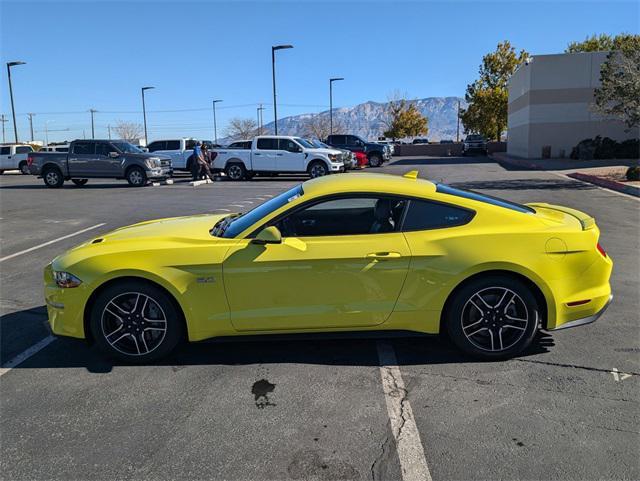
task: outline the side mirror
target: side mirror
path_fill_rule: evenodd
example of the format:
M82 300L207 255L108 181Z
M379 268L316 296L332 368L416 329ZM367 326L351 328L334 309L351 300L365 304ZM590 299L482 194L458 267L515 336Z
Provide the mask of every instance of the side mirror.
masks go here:
M109 152L108 156L111 158L117 158L119 157L119 153L117 152Z
M294 152L297 153L302 153L303 151L304 150L300 147L298 146L296 147Z
M263 229L258 234L252 241L253 244L263 245L268 244L280 244L282 241L282 237L281 233L278 228L274 226L270 226Z

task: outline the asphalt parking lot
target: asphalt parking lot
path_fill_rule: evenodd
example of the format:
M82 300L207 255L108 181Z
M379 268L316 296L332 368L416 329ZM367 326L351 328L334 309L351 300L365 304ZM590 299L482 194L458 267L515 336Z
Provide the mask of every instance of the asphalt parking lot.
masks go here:
M541 333L527 355L506 362L482 363L465 358L439 338L337 339L309 337L273 340L257 339L195 344L181 347L168 362L146 366L113 365L79 340L50 339L42 293L42 267L63 250L108 230L143 220L216 211L244 211L304 179L266 178L242 183L220 182L194 187L183 181L157 187L129 188L125 182L96 180L81 188L69 184L59 190L46 189L40 179L17 175L0 176L1 362L1 475L3 479L243 479L379 480L620 479L639 479L640 400L640 278L639 236L640 204L637 200L550 172L508 170L484 157L470 158L397 158L379 171L399 173L418 168L421 176L521 202L543 201L576 208L594 215L602 231L601 242L615 262L612 283L614 303L596 324L552 333ZM389 397L399 396L402 409L398 419L389 404ZM411 424L412 431L398 439L397 422ZM389 394L384 378L405 383ZM19 364L15 360L34 346L42 348Z

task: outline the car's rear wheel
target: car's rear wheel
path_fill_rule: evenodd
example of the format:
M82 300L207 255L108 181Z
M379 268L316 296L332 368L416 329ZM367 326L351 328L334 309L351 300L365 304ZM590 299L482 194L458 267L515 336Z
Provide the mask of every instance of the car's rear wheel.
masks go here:
M49 167L44 170L42 176L43 180L46 186L50 188L61 188L64 182L64 178L60 170L56 167Z
M239 181L244 179L246 175L246 170L243 164L239 163L229 163L225 168L225 173L230 180L235 181Z
M370 168L371 167L380 167L382 164L382 157L378 154L371 154L368 159Z
M137 166L133 166L127 171L126 175L126 179L131 186L138 187L144 186L147 182L147 177L145 171L141 167Z
M329 172L327 167L325 163L320 161L315 161L310 164L308 168L308 172L311 178L315 178L327 175Z
M157 360L169 354L181 340L183 335L182 319L172 299L160 288L142 281L126 281L112 285L99 294L91 310L90 329L98 347L110 357L130 363L142 363Z
M489 276L483 278L479 278L463 286L454 296L445 315L447 330L454 343L465 352L481 359L494 360L509 358L523 352L532 342L539 324L539 307L535 297L528 287L516 279L498 276Z
M19 169L22 175L28 175L30 174L29 167L26 161L22 161L19 165Z
M88 179L71 179L73 183L77 186L83 186L88 183Z

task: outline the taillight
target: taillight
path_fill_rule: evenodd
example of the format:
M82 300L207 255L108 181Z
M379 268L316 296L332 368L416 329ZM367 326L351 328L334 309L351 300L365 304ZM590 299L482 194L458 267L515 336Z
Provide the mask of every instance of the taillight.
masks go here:
M216 152L212 152L210 153L211 159L212 163L213 162L217 156L219 154Z
M606 258L607 257L607 253L606 252L603 248L599 243L597 243L597 247L598 253L599 251L601 255Z
M33 164L33 158L30 156L28 156L27 159L27 165L30 166Z

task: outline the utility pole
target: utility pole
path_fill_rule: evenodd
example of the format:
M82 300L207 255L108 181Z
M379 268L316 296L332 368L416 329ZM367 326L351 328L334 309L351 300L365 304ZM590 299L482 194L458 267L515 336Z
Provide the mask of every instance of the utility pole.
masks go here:
M216 111L216 103L224 101L220 99L214 99L213 101L212 99L213 115L214 135L214 143L217 144L217 130Z
M257 109L257 113L258 129L259 135L263 135L263 122L262 120L263 116L262 111L266 109L261 105L263 104L259 104L259 106Z
M458 100L457 107L457 127L456 142L459 142L459 138L460 122L460 100Z
M91 114L91 125L92 139L95 139L94 119L94 114L98 111L94 109L90 109L89 111Z
M294 47L291 45L278 45L271 47L272 55L272 76L273 94L274 116L274 131L275 135L278 135L277 116L276 93L276 86L275 63L275 51L285 49L290 49Z
M112 126L108 125L108 139L111 140L111 127Z
M30 126L31 142L35 141L34 140L33 120L34 113L28 113L27 115L29 119Z
M332 118L333 114L332 99L332 86L333 82L338 81L344 80L344 78L331 78L329 79L330 89L330 136L333 132L333 125Z
M142 87L141 90L142 97L143 115L144 127L145 141L145 145L149 144L148 143L147 125L146 118L145 94L146 89L147 90L153 89L156 87L148 86L146 87Z
M1 114L2 130L2 142L4 143L6 142L5 131L5 123L8 122L8 119L6 119L4 114Z
M18 137L16 120L14 104L11 76L11 67L21 65L23 65L27 62L18 61L15 61L6 63L7 67L8 79L9 86L10 98L12 110L13 123L14 131L14 138L16 145L18 142Z

